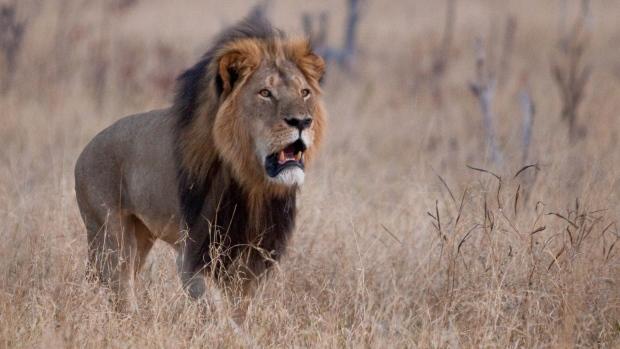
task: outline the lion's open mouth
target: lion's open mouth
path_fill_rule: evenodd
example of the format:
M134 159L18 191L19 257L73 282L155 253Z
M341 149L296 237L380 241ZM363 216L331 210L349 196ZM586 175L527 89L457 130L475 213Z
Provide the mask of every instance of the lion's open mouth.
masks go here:
M271 177L275 177L283 170L290 167L298 167L304 170L304 153L307 148L302 140L298 138L298 140L279 151L271 154L266 157L265 166L267 174Z

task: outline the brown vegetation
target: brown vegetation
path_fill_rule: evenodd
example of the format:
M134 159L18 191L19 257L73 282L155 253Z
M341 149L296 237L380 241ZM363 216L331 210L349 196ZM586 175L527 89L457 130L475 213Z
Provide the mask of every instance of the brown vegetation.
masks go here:
M456 1L446 16L446 1L365 1L359 17L356 56L352 70L329 66L324 88L330 126L322 156L310 172L299 200L299 221L287 255L259 289L249 312L245 337L234 331L223 315L203 302L192 302L183 293L175 272L173 252L166 246L157 244L139 279L139 313L129 316L114 312L103 290L85 280L86 236L76 205L71 173L78 153L94 134L124 114L170 105L172 79L200 55L214 34L249 11L246 1L152 1L112 1L104 5L82 0L0 2L1 6L17 6L9 25L22 31L20 43L1 46L0 71L2 82L10 81L0 103L0 347L225 347L246 345L248 340L261 347L620 347L620 131L619 24L620 2L613 0L593 1L588 9L586 45L558 49L558 21L570 23L581 15L580 1L566 1L566 12L554 1ZM338 42L347 13L346 1L272 2L269 15L275 24L295 33L303 33L302 14L330 11L329 41ZM482 42L488 67L497 67L491 110L494 142L502 155L500 160L487 159L486 138L478 100L467 88L476 75L475 40ZM493 49L510 47L495 64ZM435 82L429 80L439 63L442 68Z

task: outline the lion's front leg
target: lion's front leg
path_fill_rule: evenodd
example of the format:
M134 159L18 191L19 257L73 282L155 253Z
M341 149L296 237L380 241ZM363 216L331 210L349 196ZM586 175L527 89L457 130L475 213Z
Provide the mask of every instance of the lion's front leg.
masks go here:
M201 272L201 268L196 267L202 258L197 256L194 252L190 242L184 241L178 251L177 260L177 270L184 290L192 299L199 299L205 294L205 282L203 273Z
M251 277L240 282L238 289L234 292L229 293L230 296L229 301L231 304L231 318L238 324L243 324L246 318L257 289L259 285L259 278L255 277Z
M226 275L221 281L221 285L225 292L230 306L230 314L236 323L240 325L244 323L251 305L264 274L270 267L273 264L274 260L266 256L258 250L254 248L250 248L242 253L228 269Z

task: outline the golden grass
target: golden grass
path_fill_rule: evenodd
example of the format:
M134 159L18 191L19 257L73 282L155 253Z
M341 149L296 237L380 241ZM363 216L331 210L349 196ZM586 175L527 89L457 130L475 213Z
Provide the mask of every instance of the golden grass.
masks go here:
M592 2L591 42L584 59L594 67L576 122L583 136L569 143L567 125L560 119L561 99L549 67L557 52L558 2L520 1L458 1L455 36L450 49L447 70L441 82L442 104L438 104L428 80L433 50L439 45L443 24L444 2L419 1L367 2L360 26L360 52L353 77L331 67L325 87L330 123L327 145L300 198L300 218L288 255L261 286L249 312L246 335L260 347L620 347L620 249L618 220L620 216L620 49L619 2L611 0ZM77 153L96 132L125 114L168 105L172 78L199 56L217 30L247 13L248 5L241 1L188 1L181 7L170 1L143 1L125 10L78 0L39 2L19 1L18 15L29 20L12 88L0 101L0 347L233 347L247 345L247 338L236 334L222 315L200 302L188 301L180 290L171 249L161 243L150 256L139 283L140 313L129 316L114 313L102 289L84 280L86 253L85 232L75 203L72 172ZM478 36L500 48L504 19L512 13L517 21L514 51L506 82L497 88L493 104L498 143L503 153L502 163L486 162L482 117L468 85L475 77L474 39ZM301 12L331 9L331 44L337 44L345 8L338 2L274 2L272 16L274 23L299 34ZM521 115L517 94L527 82L537 109L529 161L539 166L521 171ZM577 4L569 1L569 14L576 12Z

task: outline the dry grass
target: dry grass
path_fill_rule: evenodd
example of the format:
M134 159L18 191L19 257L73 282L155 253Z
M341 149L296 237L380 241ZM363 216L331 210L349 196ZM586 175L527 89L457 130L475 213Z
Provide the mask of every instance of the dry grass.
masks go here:
M445 2L417 1L367 2L360 24L360 50L353 76L332 68L325 87L330 118L328 143L301 196L299 223L288 254L260 289L250 311L247 332L258 347L620 347L620 166L620 28L617 23L620 3L613 0L592 2L589 46L581 58L593 67L575 122L583 136L570 143L566 124L561 120L562 100L550 71L558 38L558 1L456 1L454 31L439 81L429 82L444 26ZM72 171L78 152L96 132L124 114L167 105L171 95L171 79L201 53L216 30L246 14L249 5L241 1L188 1L181 7L170 1L110 1L106 6L80 0L37 1L19 1L18 18L28 19L10 90L0 100L0 347L225 347L246 345L219 314L183 297L174 271L172 250L161 244L152 254L140 278L140 313L128 317L113 312L103 291L85 281L86 240L74 198ZM509 69L494 93L495 138L502 152L502 162L488 162L478 102L467 88L476 75L474 41L480 37L489 49L501 48L502 29L509 13L517 23ZM339 42L345 7L328 1L274 2L271 15L276 25L301 33L301 12L331 9L330 41ZM525 84L537 108L528 160L539 165L515 174L522 168L520 92ZM577 12L577 2L567 1L569 16Z

